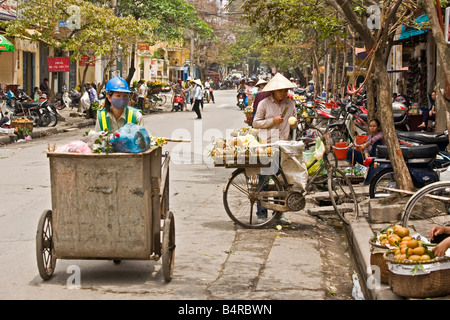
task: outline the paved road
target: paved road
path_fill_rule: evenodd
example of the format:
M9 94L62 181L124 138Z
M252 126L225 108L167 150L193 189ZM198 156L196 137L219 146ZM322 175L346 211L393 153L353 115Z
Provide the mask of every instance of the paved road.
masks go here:
M216 300L229 299L300 299L341 300L352 299L352 275L354 270L345 236L333 228L325 219L309 216L305 210L297 213L288 213L287 217L294 223L288 228L278 229L248 230L235 226L227 216L222 203L222 190L231 169L215 168L206 154L212 138L225 135L234 129L244 127L244 114L236 108L234 91L215 91L216 103L206 104L203 113L203 120L195 120L194 112L163 112L145 116L145 127L160 136L191 139L192 143L171 143L164 146L164 151L170 151L172 160L170 168L170 209L174 212L176 227L176 254L173 281L164 283L160 262L148 261L123 261L118 266L109 261L83 260L58 260L53 278L44 282L38 275L35 253L35 236L38 219L45 209L51 209L51 198L48 160L45 154L48 145L60 145L78 139L87 129L81 129L28 142L11 144L0 148L3 199L0 215L0 299L204 299ZM72 288L70 267L74 265L81 271L81 287Z

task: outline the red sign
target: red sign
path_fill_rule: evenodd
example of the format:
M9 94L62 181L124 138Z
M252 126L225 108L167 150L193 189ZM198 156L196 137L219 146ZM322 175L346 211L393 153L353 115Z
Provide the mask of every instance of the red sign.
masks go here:
M59 72L70 71L70 58L68 57L48 57L48 71L51 72Z
M96 60L95 55L89 57L88 55L82 55L79 61L79 66L86 66L86 65L89 61L89 66L95 66L95 62Z

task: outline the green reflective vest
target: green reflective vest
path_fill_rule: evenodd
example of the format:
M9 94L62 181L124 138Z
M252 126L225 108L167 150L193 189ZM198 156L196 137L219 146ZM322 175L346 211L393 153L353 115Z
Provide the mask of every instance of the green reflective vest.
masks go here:
M106 129L110 131L110 118L108 115L108 111L104 108L97 110L97 120L100 126L100 131L105 131ZM137 124L137 121L138 111L140 114L141 110L128 106L125 109L125 124L128 123L133 123Z

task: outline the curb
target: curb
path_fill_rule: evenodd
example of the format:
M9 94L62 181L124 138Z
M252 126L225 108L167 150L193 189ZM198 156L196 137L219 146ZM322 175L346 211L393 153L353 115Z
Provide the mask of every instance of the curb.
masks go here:
M360 283L365 290L365 292L371 300L404 300L404 298L393 293L389 286L389 285L381 283L375 284L372 278L373 277L370 260L370 246L369 241L373 234L373 231L370 226L365 217L362 217L350 222L350 224L346 229L349 240L352 246L354 256L358 265L361 278Z
M86 119L88 120L81 121L70 126L64 127L65 128L51 127L39 128L39 130L33 131L30 135L32 139L36 139L44 137L51 135L58 134L70 131L75 129L79 129L92 126L95 126L95 119ZM4 145L14 143L19 139L15 134L10 136L0 136L0 145Z

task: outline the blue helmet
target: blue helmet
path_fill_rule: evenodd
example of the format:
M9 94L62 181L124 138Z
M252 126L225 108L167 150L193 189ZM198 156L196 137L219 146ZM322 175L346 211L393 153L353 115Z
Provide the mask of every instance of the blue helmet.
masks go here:
M113 77L115 78L111 78L107 83L105 89L108 92L122 92L131 93L131 91L129 89L128 82L127 84L126 80L120 77Z

